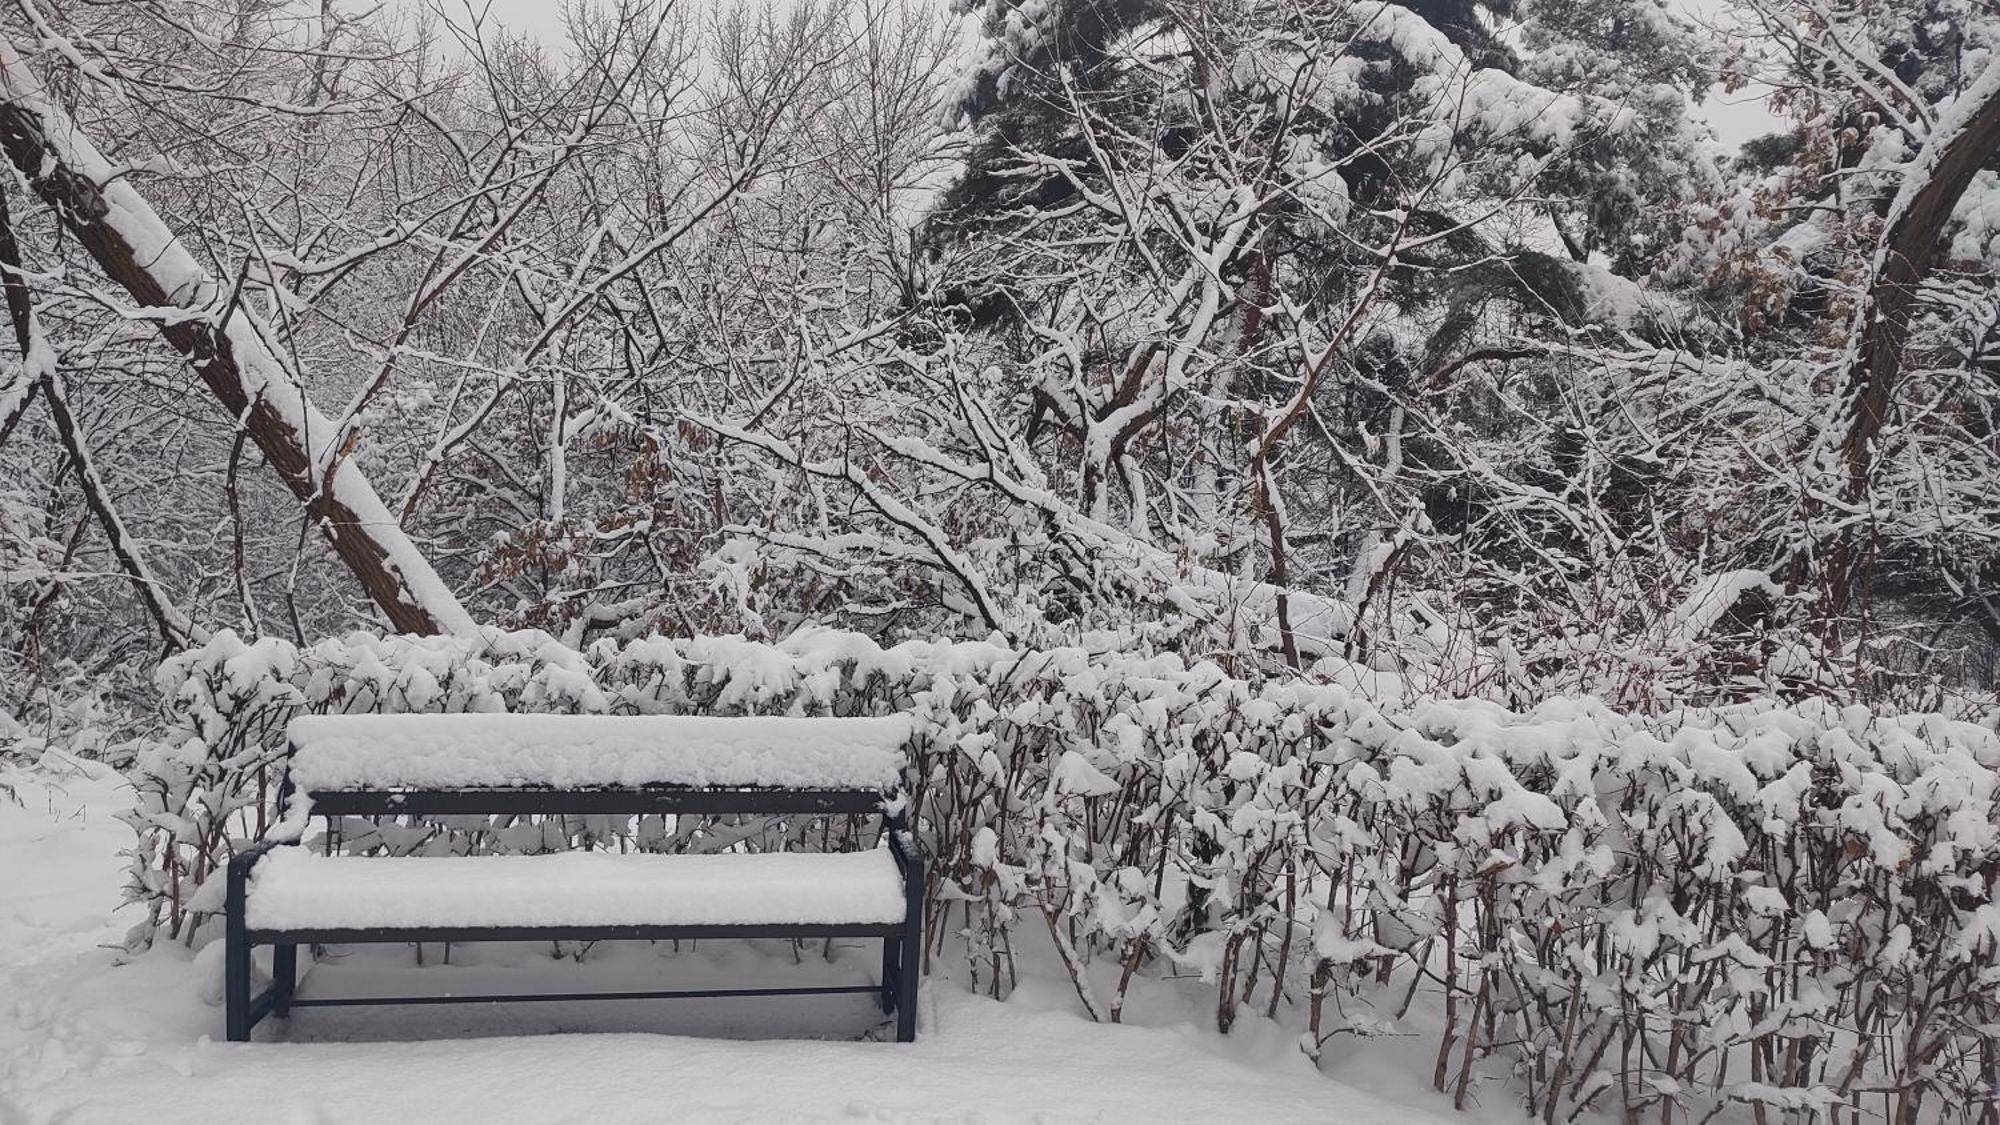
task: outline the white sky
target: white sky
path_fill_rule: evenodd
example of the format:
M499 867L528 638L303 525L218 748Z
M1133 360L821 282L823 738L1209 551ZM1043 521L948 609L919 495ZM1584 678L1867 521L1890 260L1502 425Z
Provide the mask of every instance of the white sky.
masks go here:
M1747 141L1786 128L1786 122L1769 111L1767 100L1772 91L1767 87L1755 86L1732 93L1713 91L1695 110L1696 116L1705 121L1714 129L1720 142L1733 152Z
M552 41L562 34L562 4L556 0L489 0L493 19L522 32L533 32ZM471 0L477 5L483 0Z
M1785 122L1768 111L1767 100L1772 91L1768 87L1754 86L1731 93L1714 90L1696 109L1696 115L1707 122L1727 148L1734 151L1746 141L1785 128ZM1668 0L1672 6L1701 25L1728 35L1735 24L1732 0Z
M539 37L553 42L559 39L562 33L561 11L566 0L442 0L442 5L448 12L463 11L466 4L470 3L474 9L485 7L491 18L513 30L535 33Z

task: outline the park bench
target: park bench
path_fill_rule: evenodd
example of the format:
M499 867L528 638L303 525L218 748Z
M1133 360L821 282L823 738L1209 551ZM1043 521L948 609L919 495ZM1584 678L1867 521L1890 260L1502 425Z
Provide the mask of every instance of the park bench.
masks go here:
M859 851L672 854L572 850L543 855L351 856L324 854L296 842L262 842L233 857L227 868L225 920L226 1034L243 1042L263 1016L308 1006L876 993L883 1013L894 1013L898 1042L914 1040L925 865L903 818L906 718L633 717L478 714L313 716L291 722L289 766L280 796L291 835L311 817L326 816L331 840L343 818L490 817L497 826L519 817L756 814L815 817L880 816L886 846ZM597 993L314 998L297 994L298 947L353 943L877 937L883 942L880 984ZM272 946L272 985L253 997L252 950Z

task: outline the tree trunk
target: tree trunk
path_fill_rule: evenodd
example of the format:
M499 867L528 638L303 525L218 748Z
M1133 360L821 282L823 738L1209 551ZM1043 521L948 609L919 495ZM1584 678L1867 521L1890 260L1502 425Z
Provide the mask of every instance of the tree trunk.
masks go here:
M390 514L346 450L325 449L335 431L267 345L265 332L249 309L235 306L136 190L114 170L54 103L8 41L0 38L0 149L102 269L143 309L172 311L158 321L162 335L188 360L219 403L258 446L395 628L409 633L471 632L473 621Z
M1840 412L1829 429L1828 465L1842 473L1841 497L1848 506L1865 506L1879 436L1889 416L1919 290L1951 214L1981 166L2000 148L2000 61L1996 61L1939 116L1937 125L1910 167L1888 215L1871 272L1870 282L1855 317ZM1867 552L1855 523L1848 522L1827 548L1820 576L1822 602L1829 624L1846 614L1858 589Z

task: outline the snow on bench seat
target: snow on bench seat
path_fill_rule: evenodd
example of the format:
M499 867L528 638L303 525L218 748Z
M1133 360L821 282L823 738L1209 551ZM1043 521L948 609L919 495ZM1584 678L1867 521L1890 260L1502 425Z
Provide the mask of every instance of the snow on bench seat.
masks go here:
M309 716L292 719L287 732L294 749L290 777L302 791L507 788L512 787L619 788L661 784L701 787L768 787L810 789L891 790L900 782L911 725L908 715L870 718L547 715L478 713L454 714Z
M287 930L452 927L901 923L906 905L903 877L890 851L681 855L568 852L527 856L425 857L325 857L298 847L281 847L260 858L250 877L246 919L251 930Z

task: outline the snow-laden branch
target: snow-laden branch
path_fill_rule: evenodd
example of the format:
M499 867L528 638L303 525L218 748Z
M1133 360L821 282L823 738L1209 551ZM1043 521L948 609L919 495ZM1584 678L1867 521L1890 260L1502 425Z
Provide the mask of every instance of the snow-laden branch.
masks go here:
M1226 574L1179 558L1112 525L1082 513L1044 485L1031 479L1032 459L975 411L967 423L989 453L985 461L966 461L914 436L885 434L865 427L860 432L889 453L918 468L990 489L1041 525L1063 566L1092 587L1109 582L1143 598L1160 601L1180 615L1225 633L1244 626L1261 641L1278 637L1278 604L1285 600L1299 646L1315 656L1336 652L1355 624L1352 608L1337 600ZM885 484L846 461L809 461L784 441L712 419L690 416L686 419L728 440L754 448L795 470L848 483L878 512L916 535L935 566L958 577L990 626L1007 633L1019 628L1006 620L972 560L955 548L927 518L889 492Z
M917 536L924 543L940 568L952 576L971 600L984 626L1008 635L1007 617L971 562L954 545L945 530L904 503L849 460L809 460L780 439L691 414L686 419L732 441L756 448L791 468L820 478L843 481L854 488L871 507L893 524Z

